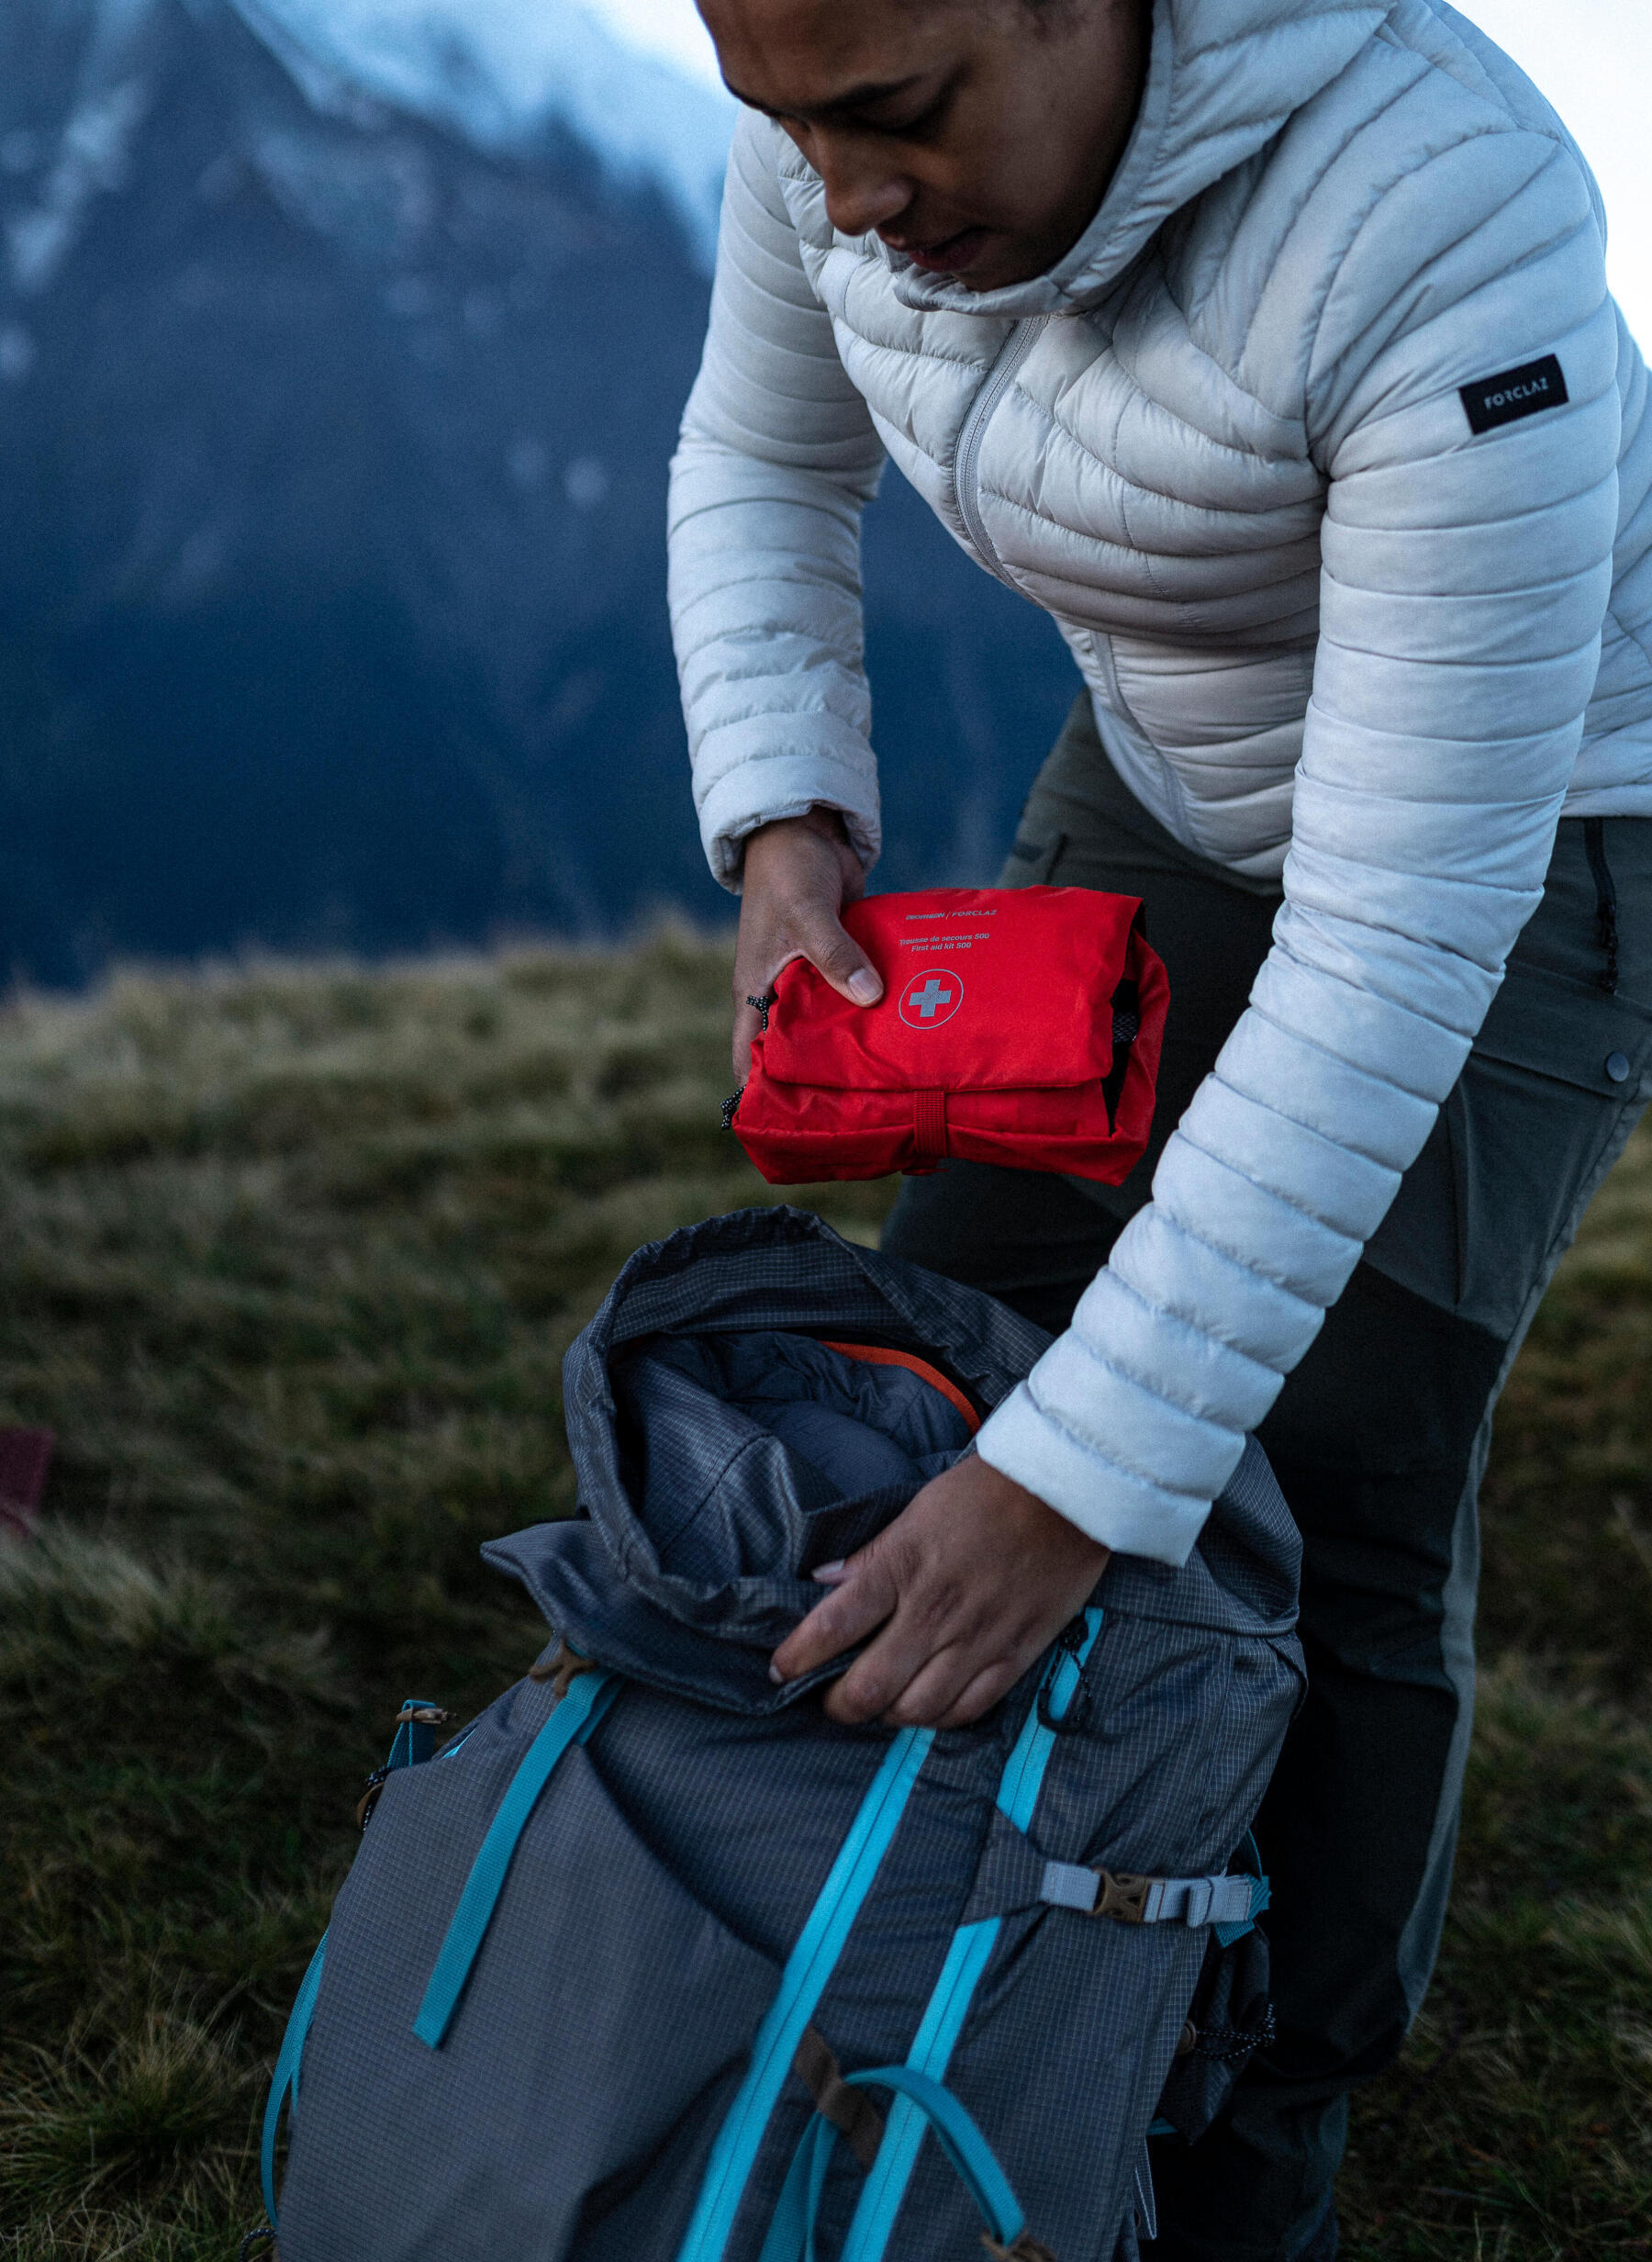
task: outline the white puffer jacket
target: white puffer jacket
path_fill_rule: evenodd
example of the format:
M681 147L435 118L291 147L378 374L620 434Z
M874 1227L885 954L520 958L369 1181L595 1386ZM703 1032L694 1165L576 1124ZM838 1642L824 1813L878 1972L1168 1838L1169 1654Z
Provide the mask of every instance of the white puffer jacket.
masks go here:
M1284 875L1285 904L1252 1001L1162 1159L1150 1204L1125 1230L1067 1331L980 1434L981 1453L1111 1547L1179 1563L1253 1429L1313 1339L1454 1082L1540 890L1558 813L1652 813L1652 431L1646 371L1606 290L1599 196L1559 121L1510 62L1441 0L1156 0L1148 87L1132 141L1096 219L1064 262L1039 280L979 296L829 225L821 184L779 128L748 115L730 162L711 329L672 477L672 606L703 835L715 871L735 885L742 838L759 823L822 802L841 809L866 861L877 853L877 795L861 644L857 526L887 451L977 562L1054 613L1086 677L1108 753L1141 801L1183 843L1245 875ZM1463 390L1557 356L1567 401L1475 431Z

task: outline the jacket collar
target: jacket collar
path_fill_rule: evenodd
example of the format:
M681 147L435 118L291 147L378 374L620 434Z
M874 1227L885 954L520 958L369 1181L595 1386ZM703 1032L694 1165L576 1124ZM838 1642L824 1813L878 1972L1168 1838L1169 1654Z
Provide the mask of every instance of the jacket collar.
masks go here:
M895 296L910 308L1012 318L1087 309L1100 301L1166 219L1267 144L1295 112L1339 75L1392 10L1394 0L1154 0L1152 44L1143 104L1122 159L1093 220L1065 257L1043 275L990 292L975 293L954 279L928 274L870 237L895 276Z

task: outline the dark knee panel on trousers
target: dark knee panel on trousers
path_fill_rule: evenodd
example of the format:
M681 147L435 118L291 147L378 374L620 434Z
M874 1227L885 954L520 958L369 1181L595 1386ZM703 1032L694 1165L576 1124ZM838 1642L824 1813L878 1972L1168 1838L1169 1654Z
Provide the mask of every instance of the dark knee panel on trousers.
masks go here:
M1303 1613L1316 1645L1352 1668L1382 1675L1417 1639L1417 1607L1439 1592L1450 1570L1454 1523L1481 1425L1506 1356L1505 1340L1361 1265L1257 1431L1304 1535Z
M1257 1822L1274 1886L1275 1988L1281 2032L1268 2071L1297 2083L1342 2085L1381 2070L1400 2050L1409 2021L1399 1952L1427 1868L1462 1700L1443 1650L1446 1596L1483 1422L1502 1370L1505 1342L1362 1265L1259 1432L1305 1540L1300 1628L1311 1681Z
M954 1160L929 1176L907 1179L880 1239L882 1250L993 1295L1054 1336L1067 1327L1078 1299L1105 1262L1122 1224L1061 1177Z

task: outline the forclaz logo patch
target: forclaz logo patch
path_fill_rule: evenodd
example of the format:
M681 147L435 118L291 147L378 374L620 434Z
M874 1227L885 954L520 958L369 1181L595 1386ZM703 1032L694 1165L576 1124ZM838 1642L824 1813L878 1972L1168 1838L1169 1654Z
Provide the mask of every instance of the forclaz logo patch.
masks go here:
M1569 402L1569 397L1562 367L1557 356L1549 356L1459 388L1472 431L1477 435Z
M963 996L963 983L955 970L950 968L933 968L907 978L899 1000L899 1018L910 1026L921 1029L937 1027L951 1019L959 1008Z

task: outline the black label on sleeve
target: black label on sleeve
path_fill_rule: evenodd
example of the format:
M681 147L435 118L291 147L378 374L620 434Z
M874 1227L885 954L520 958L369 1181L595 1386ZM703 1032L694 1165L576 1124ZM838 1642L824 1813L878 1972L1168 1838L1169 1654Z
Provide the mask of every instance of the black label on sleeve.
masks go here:
M1472 431L1478 434L1568 403L1569 398L1561 364L1556 355L1546 357L1459 388Z

